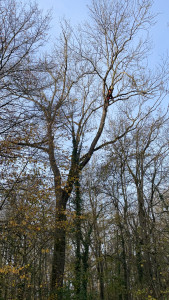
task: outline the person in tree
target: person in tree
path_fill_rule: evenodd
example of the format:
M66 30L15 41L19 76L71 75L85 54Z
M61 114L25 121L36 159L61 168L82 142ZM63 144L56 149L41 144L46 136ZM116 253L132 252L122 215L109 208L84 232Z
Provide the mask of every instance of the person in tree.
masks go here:
M113 99L112 92L113 91L111 87L108 89L107 97L106 95L106 100L107 104L109 104L109 100L112 99Z

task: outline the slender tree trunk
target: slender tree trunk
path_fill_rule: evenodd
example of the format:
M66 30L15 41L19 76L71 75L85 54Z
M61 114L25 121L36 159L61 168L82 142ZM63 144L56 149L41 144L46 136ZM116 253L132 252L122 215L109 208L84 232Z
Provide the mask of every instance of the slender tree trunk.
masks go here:
M90 238L92 231L92 225L90 225L88 230L87 235L83 241L84 250L82 256L83 271L82 278L82 284L83 296L83 300L87 300L87 292L88 276L88 270L89 266L88 262L89 256L89 248L91 239Z
M26 283L26 279L24 277L24 280L20 282L19 287L18 300L21 300L25 298ZM27 263L27 238L25 234L23 236L23 252L24 250L23 257L23 265L24 267ZM26 273L26 270L25 271Z
M105 299L104 294L104 281L103 266L103 262L101 256L99 256L99 261L97 265L97 269L99 277L99 281L100 285L99 283L100 295L100 299L103 300Z
M141 239L143 255L143 261L142 265L144 266L144 281L149 285L151 290L155 293L154 289L153 280L152 265L150 255L150 250L151 244L148 227L148 217L146 214L144 204L143 185L143 178L140 185L137 189L138 200L139 208L139 220L141 232Z
M121 229L121 236L122 252L122 261L124 276L124 286L125 290L124 295L124 300L129 300L130 298L129 299L130 295L129 297L128 279L128 275L127 264L126 256L125 243L123 233Z
M143 274L142 259L143 261L142 252L142 243L140 239L141 238L137 236L136 239L136 256L137 266L138 278L139 284L142 288L143 282Z
M81 279L82 275L81 264L81 248L80 250L81 244L81 218L80 220L81 214L81 202L80 189L79 174L77 174L75 184L75 189L76 195L75 200L76 218L75 229L76 247L76 252L75 271L75 289L77 300L81 299L81 295L80 297L81 291Z
M2 294L3 296L2 290L3 292L4 283L3 276L1 272L0 274L0 299L3 299ZM0 248L0 268L2 268L2 256L1 245Z

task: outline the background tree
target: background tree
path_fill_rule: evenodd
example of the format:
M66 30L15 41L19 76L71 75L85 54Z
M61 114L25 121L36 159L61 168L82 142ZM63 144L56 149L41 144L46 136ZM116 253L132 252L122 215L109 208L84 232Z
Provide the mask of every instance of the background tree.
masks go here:
M158 263L158 254L162 249L160 245L161 243L157 237L158 232L157 209L159 198L158 193L162 195L159 191L164 189L166 177L168 174L168 153L167 140L165 136L165 127L168 122L168 116L165 120L165 115L160 115L155 118L150 116L143 120L134 130L119 141L110 149L111 157L99 176L105 174L105 182L103 189L108 197L111 197L113 204L115 213L115 223L118 229L118 236L121 241L121 253L119 259L120 263L120 267L123 273L123 283L126 293L125 299L130 299L130 292L136 285L142 298L147 297L150 290L152 296L157 299L162 297L163 285L160 276L160 263ZM137 269L135 270L137 274L136 281L134 285L131 279L133 271L131 257L136 263ZM142 196L140 200L140 193L137 192L138 189L142 189ZM163 170L164 163L166 167ZM116 123L115 127L119 128ZM112 165L110 162L112 159Z
M21 78L25 72L25 66L29 65L31 59L31 67L37 70L37 66L34 54L37 53L44 44L47 38L47 32L49 25L50 15L43 16L36 4L29 4L25 5L13 0L12 1L2 0L0 6L0 86L1 93L0 102L0 112L1 116L0 121L0 136L1 140L0 153L2 161L6 164L9 158L10 168L12 167L12 159L14 161L18 153L19 147L15 147L9 142L19 131L23 131L25 122L30 120L30 114L23 109L19 95L16 96L13 85L13 78L16 77ZM1 188L3 191L4 198L2 198L0 207L3 208L10 188L5 192L6 189L4 184L5 178L1 183ZM3 168L1 168L1 173L3 172Z

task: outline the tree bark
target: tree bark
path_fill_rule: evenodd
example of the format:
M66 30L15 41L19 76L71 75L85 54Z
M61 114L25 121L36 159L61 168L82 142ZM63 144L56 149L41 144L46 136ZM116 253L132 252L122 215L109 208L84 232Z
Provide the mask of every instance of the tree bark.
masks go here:
M66 221L66 217L64 213L63 209L62 212L57 212L56 220L57 222L55 230L54 243L53 257L52 266L51 285L51 294L52 296L51 299L56 299L52 297L56 296L58 300L59 299L62 299L63 278L64 273L65 257L65 238L66 236L65 227L63 223L64 222ZM62 203L62 198L61 201Z
M54 178L54 183L56 203L55 227L54 238L54 245L52 265L51 284L51 299L55 299L57 296L57 299L62 299L63 277L64 273L65 257L65 239L66 235L65 226L66 217L65 213L66 207L66 198L64 192L61 187L61 176L55 158L54 149L55 149L53 140L52 129L52 125L53 124L49 123L48 130L48 150L50 165L53 172Z

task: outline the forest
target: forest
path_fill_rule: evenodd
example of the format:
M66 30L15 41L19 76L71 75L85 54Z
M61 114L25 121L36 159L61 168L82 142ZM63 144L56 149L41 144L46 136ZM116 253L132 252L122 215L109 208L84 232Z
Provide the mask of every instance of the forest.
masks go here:
M0 300L169 300L169 117L168 94L169 60L166 56L156 65L151 65L149 61L153 45L149 34L156 21L152 8L153 0L92 0L88 10L88 18L84 24L74 27L65 18L61 21L59 33L52 43L49 37L52 16L50 12L42 12L35 2L21 2L17 0L0 0L0 176Z

